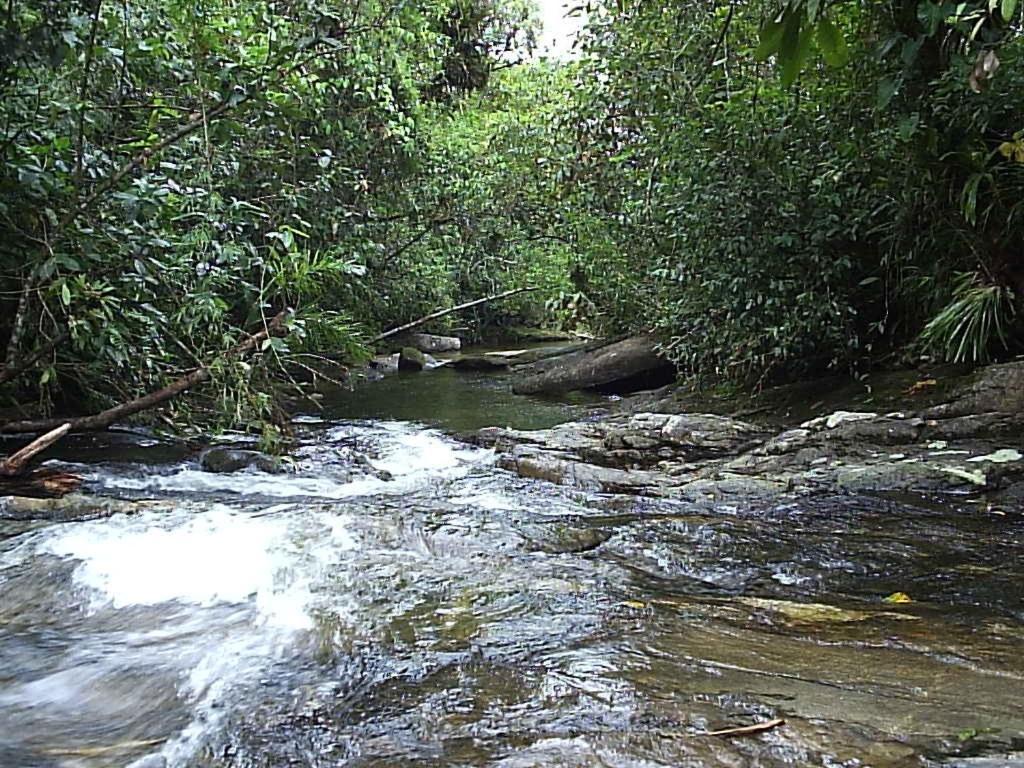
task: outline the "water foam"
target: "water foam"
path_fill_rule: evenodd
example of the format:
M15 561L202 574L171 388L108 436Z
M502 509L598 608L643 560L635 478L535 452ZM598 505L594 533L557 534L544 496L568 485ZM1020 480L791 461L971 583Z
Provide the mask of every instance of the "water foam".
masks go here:
M171 611L159 628L117 633L122 647L138 647L140 652L90 658L15 691L8 703L43 702L56 712L88 699L86 689L117 673L120 664L142 665L140 654L152 665L158 659L177 671L178 695L194 712L192 723L159 751L169 766L183 765L223 716L222 702L236 686L253 683L271 661L293 651L295 634L314 628L313 614L318 589L358 545L345 514L304 512L299 506L279 505L255 512L238 511L220 504L201 512L147 513L48 529L35 539L34 551L77 561L71 577L88 595L87 609L92 614L176 603L185 606L185 612ZM345 613L334 595L332 611Z
M92 477L97 483L108 488L138 491L232 493L242 496L341 499L380 494L389 495L404 494L435 482L450 480L465 476L472 468L493 458L493 452L455 443L436 430L426 430L405 422L384 422L373 426L347 425L327 430L324 442L297 452L300 463L310 463L308 475L303 468L298 473L276 475L253 470L224 474L203 471L192 465L186 465L169 474L134 477L105 473ZM344 461L347 443L367 443L376 458L369 458L369 465L392 475L390 481L367 474L350 479L344 472L331 476L331 461Z

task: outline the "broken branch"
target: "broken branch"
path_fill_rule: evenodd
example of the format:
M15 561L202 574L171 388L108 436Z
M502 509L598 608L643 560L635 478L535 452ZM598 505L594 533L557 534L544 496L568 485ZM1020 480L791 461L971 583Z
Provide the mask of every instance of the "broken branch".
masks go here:
M28 463L37 455L58 441L71 430L71 424L66 422L60 426L40 436L21 449L0 462L0 476L11 477L23 474Z

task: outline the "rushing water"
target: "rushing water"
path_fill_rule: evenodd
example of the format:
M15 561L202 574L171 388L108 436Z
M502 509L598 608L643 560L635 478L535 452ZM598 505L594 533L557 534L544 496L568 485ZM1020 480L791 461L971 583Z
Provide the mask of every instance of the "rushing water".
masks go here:
M137 515L9 530L0 545L0 761L2 768L373 766L920 766L923 762L986 766L1017 764L1024 730L1023 518L989 515L975 505L910 498L824 498L759 506L690 504L590 494L518 478L494 467L492 456L411 421L303 421L296 471L287 475L205 473L193 459L147 447L133 463L130 449L96 455L79 467L97 492L151 500ZM510 396L496 386L459 393L475 423L508 421ZM760 734L730 737L705 732L779 718L787 723ZM522 401L529 420L571 413L561 405ZM366 454L391 480L352 470L351 452ZM909 605L882 602L894 590L913 595ZM436 400L427 400L418 420L437 420Z

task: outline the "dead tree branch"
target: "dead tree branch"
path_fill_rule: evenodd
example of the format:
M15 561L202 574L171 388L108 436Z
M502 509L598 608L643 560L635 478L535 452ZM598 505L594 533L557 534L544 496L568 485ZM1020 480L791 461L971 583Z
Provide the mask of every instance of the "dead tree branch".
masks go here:
M489 302L499 300L525 292L536 290L536 287L522 287L471 301L445 309L436 311L413 321L384 332L371 339L369 343L375 343L443 316Z
M0 477L11 477L23 474L29 462L37 455L58 441L71 430L71 424L66 422L60 426L42 435L0 462Z
M159 405L210 379L212 374L210 364L198 368L159 389L140 397L93 415L69 419L48 419L15 421L0 425L0 433L12 434L23 433L36 433L54 429L67 421L73 431L101 431L126 418ZM287 332L284 322L287 313L281 312L261 331L248 337L221 355L219 359L244 356L255 351L268 339L275 336L284 336Z

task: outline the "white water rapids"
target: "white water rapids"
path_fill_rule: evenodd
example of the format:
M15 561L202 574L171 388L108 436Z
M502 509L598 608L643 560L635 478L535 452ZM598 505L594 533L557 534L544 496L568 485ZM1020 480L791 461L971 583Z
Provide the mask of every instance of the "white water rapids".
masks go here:
M155 465L122 444L76 466L94 493L137 500L134 513L78 522L0 521L0 768L301 768L616 767L785 768L808 765L836 768L977 768L1022 762L1021 667L1024 640L1019 549L1024 519L978 515L948 500L817 497L767 502L729 497L714 502L599 494L523 478L496 467L491 452L461 444L432 429L406 422L306 423L287 474L204 472L198 459ZM709 737L707 731L765 722L784 717L786 726L734 739ZM894 606L883 599L895 590L908 590L915 602Z
M336 509L309 511L310 502L374 496L400 496L450 482L489 462L491 453L457 444L434 431L403 423L387 422L370 427L349 425L328 430L320 441L299 451L300 467L317 472L275 475L254 471L220 474L205 472L191 463L149 476L107 468L90 474L99 492L157 493L165 500L179 494L211 496L219 501L162 505L153 511L48 527L21 537L16 547L0 553L0 583L30 562L51 561L70 569L70 602L62 608L82 614L91 630L66 645L29 680L0 688L0 735L0 766L15 768L13 747L4 757L4 743L15 728L50 726L56 737L67 718L101 721L110 717L131 717L129 710L140 704L132 693L125 697L125 678L144 677L145 699L191 712L188 723L153 753L133 762L131 766L186 765L207 732L216 728L231 689L255 682L275 659L292 651L297 635L314 630L314 614L324 584L361 545L350 514ZM332 446L355 441L373 448L372 466L390 473L394 479L331 477ZM54 765L68 768L106 764L70 747L63 753L59 745L50 751ZM464 502L508 506L508 500L471 489ZM332 613L345 614L336 589L330 595Z

